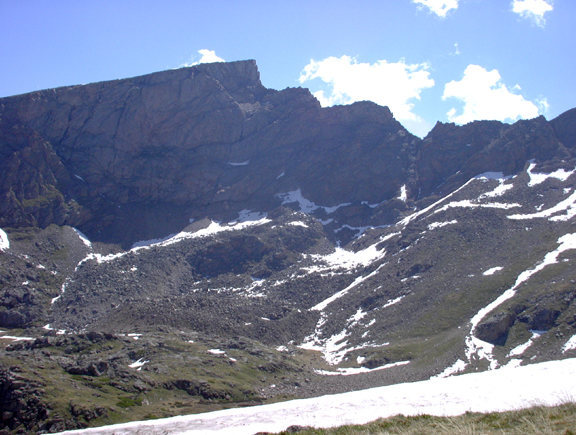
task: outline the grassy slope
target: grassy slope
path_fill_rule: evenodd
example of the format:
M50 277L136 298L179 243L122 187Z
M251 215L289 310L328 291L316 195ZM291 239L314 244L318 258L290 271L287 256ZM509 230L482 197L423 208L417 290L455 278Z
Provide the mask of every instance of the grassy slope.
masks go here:
M555 407L535 407L522 410L497 413L467 413L463 415L451 417L439 417L427 415L408 417L400 415L385 419L381 419L365 425L356 425L346 426L330 429L305 429L297 431L304 435L328 434L341 435L372 434L525 434L529 433L552 434L576 434L576 403L568 403ZM298 428L292 428L281 434L293 433Z
M60 344L30 348L23 344L10 346L7 350L0 351L1 367L17 368L18 377L30 380L41 386L40 397L50 409L49 421L58 430L101 425L211 411L224 408L252 405L293 398L293 387L309 381L305 377L312 371L308 366L321 364L316 354L304 351L278 352L252 341L242 339L219 341L194 337L192 343L177 332L148 334L138 340L118 336L93 343L87 340L72 336L52 337ZM99 362L106 362L109 367L97 375L73 374L64 368L71 365L80 367ZM140 371L127 366L138 358L148 362ZM224 349L225 354L212 354L210 349ZM292 385L288 390L283 385Z

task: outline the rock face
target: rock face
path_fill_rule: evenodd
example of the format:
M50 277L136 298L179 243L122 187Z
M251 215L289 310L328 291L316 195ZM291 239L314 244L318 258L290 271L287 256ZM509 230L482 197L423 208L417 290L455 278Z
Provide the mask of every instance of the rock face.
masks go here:
M2 192L7 200L0 225L46 225L50 223L78 225L93 239L128 243L167 234L184 226L190 218L233 214L248 206L269 209L278 204L275 194L300 188L307 197L333 206L342 200L379 202L396 194L407 175L417 140L396 122L388 109L368 103L322 110L307 90L290 88L280 92L265 89L260 83L255 62L249 61L224 64L205 65L125 80L39 92L0 100L3 160ZM15 180L16 172L26 174L25 187ZM29 160L40 153L42 164ZM23 138L23 133L34 138L34 144Z
M302 196L326 207L347 203L357 207L342 214L341 224L366 225L374 214L361 209L360 203L376 204L398 197L402 186L406 186L409 199L420 199L438 190L447 190L488 169L515 173L531 158L567 157L574 145L567 115L550 124L543 117L509 126L498 122L477 122L461 127L438 124L424 141L410 134L395 120L389 110L368 102L322 109L306 89L268 90L261 85L255 61L203 65L110 82L56 89L0 99L0 162L1 226L46 226L52 223L77 226L93 240L122 243L125 247L136 241L165 236L184 227L191 218L232 218L243 209L268 211L279 205L278 194L301 189ZM390 224L404 208L398 203L395 214L383 209L373 224Z
M424 140L413 136L398 123L387 108L367 102L323 109L306 89L268 90L261 85L254 61L202 65L123 80L43 91L0 100L0 330L0 376L5 430L60 430L134 418L150 418L213 409L221 404L258 402L267 398L302 397L451 374L576 355L576 112L572 110L549 122L542 117L509 125L493 121L474 122L464 126L438 123ZM31 401L23 414L7 405L14 398ZM72 397L64 404L58 391ZM36 408L40 422L29 417Z

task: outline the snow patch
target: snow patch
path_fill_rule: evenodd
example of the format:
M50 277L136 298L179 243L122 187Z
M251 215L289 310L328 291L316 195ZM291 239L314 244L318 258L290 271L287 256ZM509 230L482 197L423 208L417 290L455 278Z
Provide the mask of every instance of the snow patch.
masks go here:
M282 205L293 203L298 203L300 211L307 213L311 213L319 208L315 203L303 197L300 187L296 190L283 193L275 195L282 200L281 206Z
M522 220L540 218L549 218L550 221L567 221L576 216L576 190L572 195L550 208L537 212L539 213L525 214L516 214L507 216L508 219L518 220ZM553 215L562 212L567 213L564 215L553 216Z
M21 336L17 336L3 335L5 333L4 331L0 331L0 340L2 339L14 341L32 341L36 339L32 337Z
M295 226L297 226L306 228L310 227L305 223L300 221L292 221L294 222L289 222L288 225Z
M361 204L373 209L374 208L376 208L387 202L386 200L385 200L378 203L370 203L367 201L361 201Z
M333 253L326 255L313 254L309 256L315 260L326 264L329 269L345 269L352 270L360 266L367 266L385 255L385 250L378 250L375 244L356 252L346 250L340 247L336 247Z
M55 329L51 327L51 324L47 324L43 326L43 329L50 331L54 331ZM56 334L59 335L64 335L66 334L66 330L62 329L58 330L56 330Z
M246 209L244 209L239 212L239 216L237 220L229 223L230 226L239 222L241 223L249 221L258 221L267 217L266 213L262 212L253 211Z
M407 188L405 184L403 185L402 185L400 190L400 194L398 197L398 199L404 202L406 202L408 197L407 194Z
M353 368L339 368L335 371L319 370L314 370L317 374L321 375L336 376L346 376L359 374L366 373L388 369L394 367L406 365L410 363L410 361L401 361L399 362L386 364L386 365L370 369L365 367Z
M309 200L303 196L300 187L296 190L278 194L275 196L282 200L281 206L282 205L294 203L298 203L300 210L305 213L309 214L319 209L322 209L328 214L335 212L338 208L350 205L352 203L344 203L333 206L320 206Z
M73 280L69 277L67 277L61 286L60 293L61 294L51 299L51 304L53 304L58 300L60 299L63 294L64 294L69 283L73 282ZM86 260L86 258L82 260L81 260L76 267L75 272L81 264Z
M211 236L223 232L242 230L254 226L264 225L272 221L259 212L252 212L244 209L240 214L238 221L234 221L223 225L217 222L211 221L207 227L193 232L183 231L167 238L140 242L135 243L130 250L112 254L104 255L97 253L91 253L80 262L79 265L88 260L95 260L99 263L109 262L122 257L130 253L137 253L141 250L156 247L165 247L186 240Z
M494 345L479 339L471 333L465 339L466 352L465 350L467 359L471 362L474 355L479 359L484 359L489 362L489 368L492 370L497 369L499 365L493 354Z
M533 161L528 167L527 172L530 178L530 179L527 185L531 187L542 183L549 178L554 178L561 181L565 181L576 171L576 167L573 171L567 171L563 169L559 169L551 173L536 173L532 172L536 165Z
M145 364L149 363L149 360L145 360L142 358L140 358L140 359L128 365L129 368L135 368L139 371L141 371L141 369Z
M495 180L499 182L498 186L491 191L485 193L479 196L477 200L481 200L485 198L490 198L502 196L506 192L515 186L512 184L503 184L508 180L514 178L514 176L504 176L502 172L486 172L488 173L481 174L475 177L476 179L480 179L484 181Z
M357 325L367 314L367 312L364 312L360 307L355 314L350 317L347 321L349 323L349 327L353 327Z
M218 349L209 349L207 352L214 355L224 355L226 352L222 350Z
M467 367L467 363L460 359L459 359L451 366L447 367L444 371L437 375L431 377L431 379L440 378L445 378L461 372Z
M332 335L332 336L325 340L318 340L317 334L314 334L308 337L299 347L303 349L319 351L322 353L324 358L329 364L334 365L339 364L350 350L343 350L349 342L345 339L348 335L346 330L342 330L340 333Z
M382 308L386 308L390 306L394 305L400 302L400 301L406 296L404 295L401 296L394 299L388 300L382 307Z
M489 269L488 269L482 273L482 275L487 276L489 276L495 274L495 273L500 271L503 270L503 267L497 266Z
M239 166L245 166L249 165L250 161L251 160L245 160L247 161L237 162L227 162L227 164L234 167Z
M461 190L463 189L475 179L473 177L469 180L459 188L437 201L423 209L412 214L400 220L398 224L405 226L412 221L423 215L427 213L434 208L453 196Z
M451 220L453 221L439 222L434 222L428 225L428 230L432 230L443 227L449 225L458 223L458 221L456 220Z
M564 353L570 350L575 350L576 348L576 334L575 334L565 343L562 349L562 353Z
M444 211L450 208L484 208L507 209L521 207L521 205L517 203L510 203L512 204L504 203L495 203L497 202L479 204L474 202L470 200L463 200L451 202L443 206L439 209L434 211L434 214Z
M531 331L532 335L530 339L526 342L517 346L511 350L508 354L508 357L520 356L521 355L533 344L534 340L535 340L543 334L543 331Z
M505 178L503 174L503 172L485 172L474 177L472 178L478 179L491 180L495 180L499 181Z
M0 228L0 251L4 251L9 249L10 245L10 243L7 235L5 231Z
M355 279L352 283L345 288L339 291L323 301L311 308L311 310L316 311L320 311L324 310L327 306L336 300L342 297L349 292L349 291L363 282L377 274L378 272L385 264L381 264L376 270L365 276L360 276Z
M80 239L84 244L86 246L91 249L92 248L92 244L91 242L82 232L75 228L73 228L74 232L77 234Z
M148 248L154 245L157 245L168 240L169 240L175 236L176 236L176 232L165 237L145 240L134 242L131 247L131 250L134 250L138 248Z

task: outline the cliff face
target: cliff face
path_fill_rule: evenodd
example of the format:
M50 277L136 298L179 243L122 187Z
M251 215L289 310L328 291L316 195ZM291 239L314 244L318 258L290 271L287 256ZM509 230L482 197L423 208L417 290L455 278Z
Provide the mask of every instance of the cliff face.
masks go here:
M1 226L46 226L51 223L76 225L95 240L128 244L138 240L162 236L184 228L192 217L233 218L243 209L268 211L280 205L279 194L299 190L305 198L328 207L349 202L348 212L341 211L340 224L358 226L374 219L373 212L360 204L380 204L399 196L402 185L407 187L408 199L420 199L439 190L450 188L485 170L500 170L510 174L521 169L527 159L570 154L560 142L573 146L572 131L559 120L554 128L542 118L509 126L496 122L480 122L461 127L438 124L424 141L410 134L395 120L389 110L368 102L322 109L309 92L303 89L269 90L261 85L255 61L209 64L121 80L42 91L0 100L0 164ZM380 209L375 224L391 223L406 207L395 202L385 210Z
M367 103L323 110L306 89L289 89L279 92L262 88L254 61L204 65L131 79L37 92L1 100L0 108L3 175L1 185L5 206L0 225L23 224L45 226L51 223L78 225L95 239L127 242L168 233L184 226L190 218L238 213L238 204L253 204L261 209L269 209L279 202L274 194L299 188L313 200L330 204L353 200L379 201L396 193L400 180L406 177L410 151L416 140L393 119L389 110ZM38 156L39 152L28 149L41 146L50 159L42 158L43 164L27 160L27 154ZM14 171L25 171L23 186L15 187ZM394 162L393 170L385 170L388 161ZM23 135L34 137L35 143L23 139Z

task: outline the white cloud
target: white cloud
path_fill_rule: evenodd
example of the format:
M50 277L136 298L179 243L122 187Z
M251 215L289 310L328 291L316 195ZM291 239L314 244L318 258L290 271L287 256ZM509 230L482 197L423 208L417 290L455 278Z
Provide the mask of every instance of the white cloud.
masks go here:
M461 55L461 51L458 43L457 42L453 44L454 49L453 50L451 54L451 55L456 56L457 56Z
M441 17L445 17L449 11L453 9L457 9L459 0L413 0L413 4L414 3L427 7L430 11Z
M476 120L488 120L511 121L534 118L539 114L538 106L521 95L513 92L521 89L517 84L510 90L502 81L498 70L494 69L489 71L481 66L471 64L465 69L463 78L459 81L451 81L445 85L442 99L455 98L463 102L463 109L460 115L455 108L450 109L447 115L450 121L460 124L464 124ZM547 100L541 99L542 103Z
M550 108L547 98L543 97L536 99L536 104L538 105L539 111L542 114L546 115L548 112Z
M553 10L552 0L513 0L512 5L512 11L524 18L531 19L537 26L543 27L545 23L544 14Z
M389 107L397 119L403 121L422 121L420 117L413 112L413 100L420 100L421 90L434 87L434 80L430 78L427 64L407 64L403 59L396 63L379 60L372 64L368 63L359 63L354 57L346 56L338 57L329 57L319 61L311 60L301 73L299 80L300 84L315 79L319 79L328 85L326 91L322 90L313 93L323 106L331 106L337 104L348 104L359 101L372 101L380 105Z
M181 67L188 67L193 66L204 63L225 62L225 60L216 55L215 50L204 49L200 49L197 53L201 55L200 60L194 60L198 57L193 55L192 61L188 63L182 64Z

